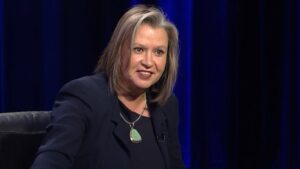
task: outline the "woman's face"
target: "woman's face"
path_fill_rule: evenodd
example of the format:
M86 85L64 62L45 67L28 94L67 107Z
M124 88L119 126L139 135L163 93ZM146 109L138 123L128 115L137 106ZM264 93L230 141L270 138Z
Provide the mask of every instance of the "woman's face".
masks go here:
M168 41L168 37L167 33L164 28L154 28L147 24L143 24L138 27L135 38L130 48L130 51L126 50L129 48L124 47L123 53L122 72L123 73L122 80L122 85L131 91L137 92L140 91L144 91L150 87L158 81L162 75L165 69L167 58Z

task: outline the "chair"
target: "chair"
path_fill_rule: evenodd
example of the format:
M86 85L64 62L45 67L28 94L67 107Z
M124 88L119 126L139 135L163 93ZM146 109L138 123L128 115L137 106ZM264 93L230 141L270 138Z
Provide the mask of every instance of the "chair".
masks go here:
M29 169L34 159L37 150L44 136L46 131L46 127L50 121L50 111L24 111L22 112L18 112L0 113L0 169Z

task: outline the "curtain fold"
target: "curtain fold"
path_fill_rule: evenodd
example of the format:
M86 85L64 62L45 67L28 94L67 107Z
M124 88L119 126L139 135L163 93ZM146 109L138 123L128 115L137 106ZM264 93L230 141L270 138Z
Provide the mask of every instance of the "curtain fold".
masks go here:
M175 93L178 98L180 105L179 109L181 114L180 115L180 126L179 130L180 136L180 142L184 148L182 150L183 158L187 167L191 167L191 154L190 156L191 148L191 134L192 130L191 125L191 113L192 109L191 105L192 93L192 75L193 77L192 68L192 17L193 7L192 9L193 2L192 0L178 1L175 2L170 0L166 1L160 0L158 3L166 13L167 17L177 26L179 33L179 42L180 50L179 65L178 80L175 87Z
M300 30L300 2L298 1L297 0L295 4L293 4L296 9L296 14L295 21L296 19L295 28L297 31L295 36L296 38L296 57L295 61L296 67L296 77L295 82L297 87L296 88L295 94L296 100L295 98L296 104L295 102L296 108L296 114L295 121L296 119L295 132L295 142L297 143L295 147L295 155L296 167L299 167L300 165L300 122L300 105L299 107L300 99L300 65Z
M41 20L42 28L42 33L41 37L42 41L42 55L41 53L42 61L41 60L42 68L42 78L41 76L42 83L42 93L43 103L42 101L43 107L49 107L49 103L52 103L55 96L58 90L62 85L60 82L62 79L63 61L62 61L64 49L63 47L64 39L62 36L63 32L63 25L64 21L63 14L64 10L62 0L53 0L49 1L45 0L42 3L42 22Z
M0 112L4 111L5 109L5 100L5 84L4 86L5 80L4 73L5 69L4 52L4 18L4 0L0 0L0 94Z

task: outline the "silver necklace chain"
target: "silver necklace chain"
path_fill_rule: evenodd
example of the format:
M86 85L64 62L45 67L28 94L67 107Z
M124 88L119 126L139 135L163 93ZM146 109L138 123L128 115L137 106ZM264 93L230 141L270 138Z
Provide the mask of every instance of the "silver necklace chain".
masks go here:
M126 122L130 127L134 127L134 124L138 121L139 121L145 110L147 110L147 103L144 108L143 109L143 110L137 118L137 119L132 122L128 121L123 115L120 111L120 115L124 122Z
M131 127L133 127L135 123L139 121L143 114L144 114L145 110L147 110L147 106L146 105L141 113L140 113L139 117L138 117L132 122L128 121L123 115L120 111L120 115L122 119L123 119L125 123L126 123Z

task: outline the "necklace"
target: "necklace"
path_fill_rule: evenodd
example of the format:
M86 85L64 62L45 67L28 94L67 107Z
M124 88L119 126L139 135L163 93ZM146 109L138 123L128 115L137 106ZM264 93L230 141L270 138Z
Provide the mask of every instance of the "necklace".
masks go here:
M147 104L145 104L145 108L144 106L143 110L137 118L138 119L136 119L132 122L128 121L123 115L120 111L120 115L124 122L128 124L130 127L129 137L131 141L131 142L136 143L140 143L142 140L142 138L140 134L137 130L138 129L134 128L135 123L139 121L145 110L147 110Z

